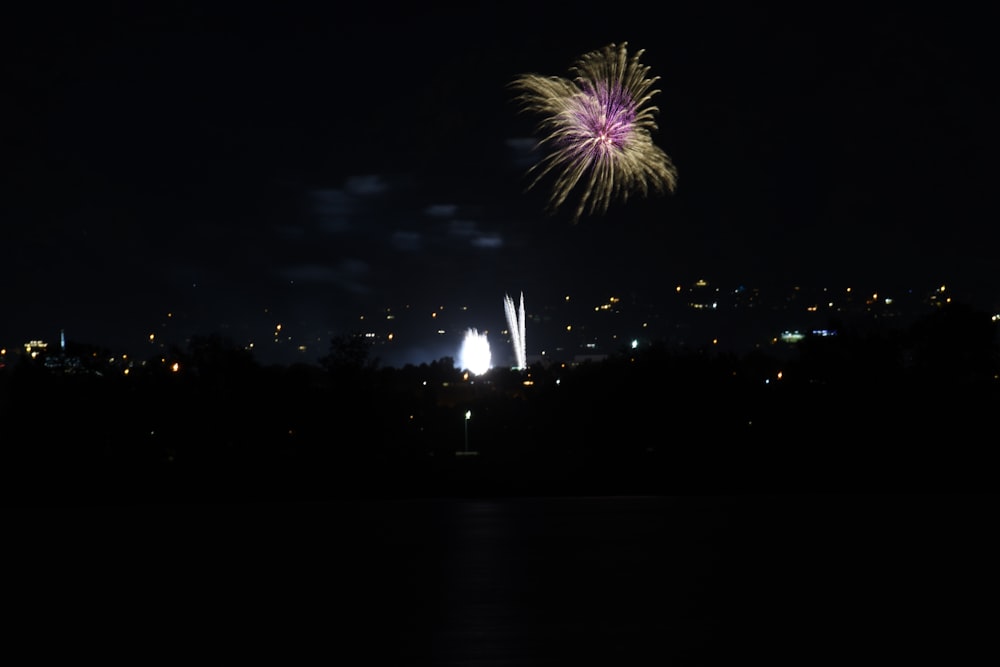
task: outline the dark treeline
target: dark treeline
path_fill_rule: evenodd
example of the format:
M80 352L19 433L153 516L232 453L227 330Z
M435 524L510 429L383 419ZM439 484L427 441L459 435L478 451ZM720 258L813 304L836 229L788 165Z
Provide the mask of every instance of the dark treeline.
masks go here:
M266 498L304 499L356 494L545 493L649 493L796 490L976 490L993 481L989 462L996 440L995 418L1000 412L1000 362L996 324L987 313L954 303L899 331L841 330L834 336L807 336L789 356L758 349L741 355L655 344L570 367L535 365L524 371L495 368L482 378L466 378L449 357L421 366L381 367L362 338L344 336L332 339L329 354L313 365L261 366L250 353L217 334L194 338L165 358L133 366L128 374L86 361L67 368L24 357L0 371L0 401L5 497L14 503Z

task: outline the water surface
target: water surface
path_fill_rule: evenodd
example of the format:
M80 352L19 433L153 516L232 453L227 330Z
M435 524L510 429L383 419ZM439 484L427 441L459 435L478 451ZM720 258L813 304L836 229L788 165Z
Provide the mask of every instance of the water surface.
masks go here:
M8 606L17 612L13 636L47 638L33 646L42 653L72 647L81 653L126 654L139 642L146 658L155 653L193 659L278 658L285 664L313 661L379 665L728 664L749 659L792 664L937 655L955 660L981 643L992 625L975 604L996 589L992 540L996 507L992 496L628 496L578 497L364 499L317 503L236 503L54 508L8 512Z

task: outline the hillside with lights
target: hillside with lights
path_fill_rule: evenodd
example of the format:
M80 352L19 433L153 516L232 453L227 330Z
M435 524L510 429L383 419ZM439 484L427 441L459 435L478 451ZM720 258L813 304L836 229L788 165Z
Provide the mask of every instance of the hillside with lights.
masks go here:
M952 303L906 327L885 332L806 333L792 343L794 353L771 354L764 348L738 354L709 347L688 348L659 341L572 363L529 362L525 368L493 367L476 374L449 359L396 369L375 364L366 338L345 336L331 341L330 352L315 365L261 366L249 352L216 335L197 338L169 364L136 366L128 373L106 373L85 358L69 366L53 363L53 357L25 358L0 370L0 406L6 458L4 492L9 502L145 501L194 499L307 498L360 495L396 495L707 492L756 490L939 489L984 481L994 444L989 437L1000 401L1000 364L996 323L987 313Z

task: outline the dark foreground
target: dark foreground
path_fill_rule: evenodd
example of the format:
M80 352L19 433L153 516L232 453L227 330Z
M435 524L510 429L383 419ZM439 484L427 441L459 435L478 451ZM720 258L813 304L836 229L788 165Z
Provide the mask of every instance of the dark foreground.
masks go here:
M4 507L39 508L107 507L161 504L331 502L358 499L414 499L579 496L647 496L822 493L937 494L980 492L995 489L994 444L987 429L934 435L932 430L874 433L859 422L832 440L814 439L790 427L741 436L682 432L667 436L629 432L624 452L613 452L613 439L606 450L577 451L540 447L536 454L523 445L507 450L501 442L466 451L460 446L403 456L368 445L363 456L352 456L349 446L330 446L325 455L295 460L266 456L248 460L236 455L191 461L111 461L86 458L22 465L9 458L3 468L2 498Z
M906 663L918 659L939 664L973 664L992 649L997 589L996 498L990 495L726 495L362 498L319 501L187 502L4 509L6 648L11 656L27 649L34 658L142 662L149 660L396 665L674 665Z

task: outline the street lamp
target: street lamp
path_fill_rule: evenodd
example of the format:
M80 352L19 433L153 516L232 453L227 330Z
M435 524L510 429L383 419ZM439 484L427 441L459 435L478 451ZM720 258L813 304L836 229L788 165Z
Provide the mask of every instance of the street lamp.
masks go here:
M464 430L465 438L464 449L455 452L456 456L477 456L478 452L469 450L469 421L471 418L471 410L467 410L464 414Z
M467 410L465 413L464 425L465 439L465 453L468 454L468 424L471 417L471 410Z

